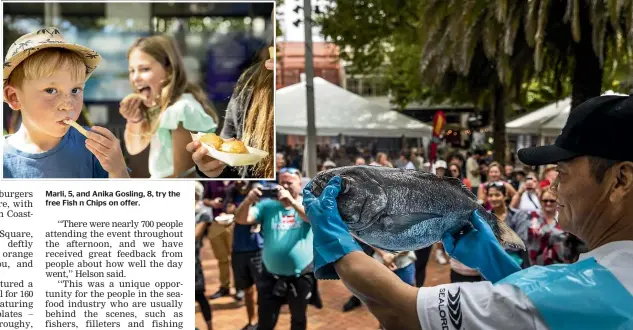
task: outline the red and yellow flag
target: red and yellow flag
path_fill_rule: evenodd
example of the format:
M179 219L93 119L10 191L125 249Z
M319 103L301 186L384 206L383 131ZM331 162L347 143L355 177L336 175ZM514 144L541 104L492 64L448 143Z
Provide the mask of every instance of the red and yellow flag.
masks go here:
M443 111L440 110L435 113L433 121L433 134L432 139L429 146L429 161L432 166L436 159L437 149L439 143L441 142L440 137L444 126L446 121L445 119L445 115Z

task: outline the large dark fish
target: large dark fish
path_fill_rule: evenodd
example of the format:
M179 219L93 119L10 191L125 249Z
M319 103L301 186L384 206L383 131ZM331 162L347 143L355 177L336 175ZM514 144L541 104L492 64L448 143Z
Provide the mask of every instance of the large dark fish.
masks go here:
M338 175L342 178L341 191L337 198L339 212L352 234L369 245L389 251L410 251L427 247L440 240L445 232L455 234L461 231L467 231L473 228L469 218L475 209L479 209L502 246L526 250L524 244L516 233L477 203L477 198L456 178L441 177L419 171L373 166L349 166L329 170L318 174L312 181L312 191L315 196L319 196L331 178Z

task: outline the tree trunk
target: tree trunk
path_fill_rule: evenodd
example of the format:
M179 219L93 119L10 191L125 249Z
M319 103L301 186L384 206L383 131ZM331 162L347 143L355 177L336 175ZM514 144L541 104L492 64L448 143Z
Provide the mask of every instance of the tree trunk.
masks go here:
M501 163L503 165L506 160L506 138L505 115L505 95L503 86L497 81L495 88L493 99L493 136L494 160Z
M593 50L592 41L592 27L588 15L590 9L586 3L585 7L580 10L580 14L581 38L579 43L574 43L573 48L573 52L575 60L575 66L572 81L572 102L571 106L573 110L578 105L589 99L601 95L601 90L603 73L603 69L600 65L599 58Z

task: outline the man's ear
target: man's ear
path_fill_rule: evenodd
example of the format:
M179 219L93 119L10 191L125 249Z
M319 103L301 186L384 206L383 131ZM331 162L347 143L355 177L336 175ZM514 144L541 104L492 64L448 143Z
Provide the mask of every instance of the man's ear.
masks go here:
M18 92L17 88L11 85L6 85L3 90L3 94L5 102L7 102L9 106L12 110L17 111L21 109L21 104L18 98L17 93Z
M633 194L633 162L627 161L615 164L612 169L615 182L610 198L611 202L621 202L625 198L631 194Z

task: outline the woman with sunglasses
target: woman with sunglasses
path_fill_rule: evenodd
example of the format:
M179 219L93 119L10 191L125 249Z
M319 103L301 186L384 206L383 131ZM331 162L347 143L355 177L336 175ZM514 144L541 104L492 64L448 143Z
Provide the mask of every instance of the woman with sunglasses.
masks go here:
M525 212L518 212L506 206L507 192L506 188L507 183L503 181L495 181L487 183L486 192L487 201L491 208L491 212L501 221L506 223L512 230L516 232L523 241L527 243L528 233L528 228L530 224L529 219L529 213ZM523 268L529 267L529 258L526 252L520 249L506 249L506 252Z
M549 190L544 190L540 195L540 202L542 206L541 212L534 211L530 213L531 217L530 226L528 232L528 240L526 245L529 255L531 265L539 265L541 266L560 263L566 263L565 256L567 255L564 244L567 235L556 221L557 204L555 195Z
M461 171L461 167L456 163L451 163L449 166L448 176L460 179L465 186L470 190L471 190L471 185L470 180L467 179L469 178L464 177Z

